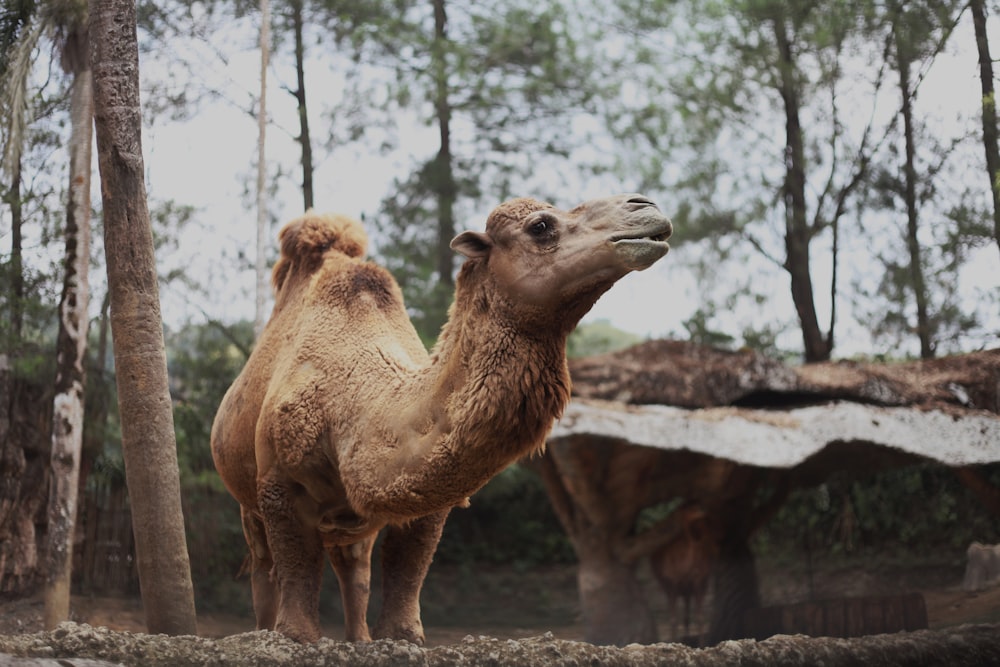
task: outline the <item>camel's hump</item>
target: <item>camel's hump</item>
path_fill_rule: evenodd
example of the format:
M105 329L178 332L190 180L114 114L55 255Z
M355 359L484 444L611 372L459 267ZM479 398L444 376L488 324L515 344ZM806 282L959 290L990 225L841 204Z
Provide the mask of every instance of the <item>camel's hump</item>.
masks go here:
M330 249L335 249L351 257L359 257L365 254L367 243L367 235L359 222L344 215L327 213L323 214L310 211L286 224L279 234L279 240L282 255L292 258L311 254L316 251L325 252Z
M276 291L282 286L290 271L304 270L311 273L321 264L323 255L331 250L338 251L350 257L362 257L367 249L368 238L361 224L356 220L340 214L318 213L310 210L300 217L287 223L279 234L281 256L273 268L272 281Z

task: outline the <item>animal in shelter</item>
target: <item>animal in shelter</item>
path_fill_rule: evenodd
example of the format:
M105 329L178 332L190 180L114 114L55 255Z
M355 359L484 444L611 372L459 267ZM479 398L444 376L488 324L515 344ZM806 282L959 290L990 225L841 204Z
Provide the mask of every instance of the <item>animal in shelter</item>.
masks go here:
M527 197L504 202L489 214L484 231L466 231L455 237L450 246L466 258L457 276L454 302L436 345L428 355L409 319L397 283L386 270L364 259L368 239L359 223L346 217L309 213L285 226L279 236L281 254L273 269L274 310L251 355L219 406L211 434L212 457L225 486L239 503L248 547L256 625L305 642L319 639L319 593L325 554L339 580L348 641L384 637L424 642L418 597L448 514L509 464L540 449L571 395L565 352L567 336L602 294L627 273L647 268L667 253L672 224L649 199L632 193L588 201L567 211ZM373 543L382 529L382 607L372 633L366 621Z
M675 510L680 529L676 536L650 555L650 564L654 575L666 595L672 624L672 635L677 638L677 606L678 598L682 603L682 618L685 638L690 635L692 611L699 611L706 595L719 553L719 541L710 519L703 509L693 504L686 504Z

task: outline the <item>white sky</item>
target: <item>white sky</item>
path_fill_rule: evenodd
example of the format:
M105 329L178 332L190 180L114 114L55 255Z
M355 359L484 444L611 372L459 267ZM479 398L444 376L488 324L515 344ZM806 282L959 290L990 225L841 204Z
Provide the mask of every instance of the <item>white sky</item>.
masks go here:
M199 210L196 227L185 231L179 252L160 261L184 266L196 276L206 276L216 297L206 300L166 288L161 295L164 317L170 325L204 318L203 312L221 320L252 319L254 278L250 270L234 272L232 258L240 253L251 259L255 254L255 211L245 206L255 198L243 191L253 181L257 134L256 121L231 103L204 104L193 118L182 122L161 122L146 130L143 138L150 197L194 205ZM600 300L586 320L607 319L620 328L648 338L683 334L682 323L697 309L702 289L694 275L677 259L686 249L676 246L669 256L645 272L627 276ZM314 177L317 209L340 211L357 217L374 214L394 176L406 175L416 160L432 155L436 148L436 130L413 123L400 141L405 150L385 156L360 154L360 147L347 147L319 164ZM921 111L947 119L971 115L980 96L973 45L958 40L972 34L971 26L960 25L950 52L939 57L920 90ZM296 170L300 150L292 138L297 132L294 99L277 86L293 77L289 69L278 71L272 64L268 105L272 120L266 149L271 169ZM777 297L766 306L774 320L791 325L779 340L784 348L799 349L801 344L785 274L760 259L760 266L745 266L756 287ZM228 65L207 67L205 75L226 83L228 98L249 109L259 73L259 56L253 49L230 55ZM1000 263L995 243L975 254L962 276L963 292L970 301L1000 290ZM320 108L336 101L330 97L342 86L331 76L329 63L312 63L306 68L313 136L323 134ZM840 315L836 357L875 352L864 327ZM282 179L272 210L281 224L302 210L297 173ZM816 297L822 323L829 313L827 254L814 249ZM573 201L552 202L567 207L590 198L632 189L626 184L602 183L603 190L583 189ZM460 227L483 228L485 211L477 218L459 222ZM156 75L157 62L142 61L143 71ZM671 215L671 203L657 195L662 210ZM993 312L994 332L1000 330L1000 314ZM840 303L841 314L850 308Z

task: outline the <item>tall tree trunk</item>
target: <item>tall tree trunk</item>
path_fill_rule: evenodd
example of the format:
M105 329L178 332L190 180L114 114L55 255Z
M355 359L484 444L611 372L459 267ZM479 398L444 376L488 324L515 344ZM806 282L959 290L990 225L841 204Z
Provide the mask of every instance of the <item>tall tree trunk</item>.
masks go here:
M438 199L437 271L440 283L450 289L453 285L454 253L449 246L455 234L454 205L457 195L450 138L451 105L449 98L447 19L445 0L432 0L435 20L435 33L432 48L432 64L435 82L435 111L439 132L440 146L432 167L430 186Z
M21 194L21 160L19 156L13 161L10 187L8 193L9 205L11 216L10 303L10 340L16 342L20 340L23 323L23 314L25 291L23 269L23 220Z
M829 360L831 352L830 341L824 338L819 325L815 306L810 264L809 248L813 233L808 221L805 191L806 183L803 135L799 114L801 103L796 75L796 62L788 36L784 17L780 14L772 20L779 58L778 62L780 93L784 104L786 137L785 158L786 174L783 191L786 214L786 261L784 267L790 276L792 296L803 334L805 362L816 362Z
M122 448L131 503L138 571L147 627L149 633L196 634L196 617L180 495L180 485L151 227L146 199L141 141L141 119L135 0L90 0L92 64L98 160L101 175L108 282L111 298L111 321L122 435Z
M257 176L257 212L256 241L257 245L255 271L256 275L256 286L254 330L256 337L260 336L266 322L265 305L269 291L267 270L266 251L269 241L267 237L268 226L266 178L267 174L266 151L266 135L267 115L266 111L267 71L269 60L270 32L270 0L259 0L261 12L261 21L259 39L259 46L261 54L260 79L260 91L258 111L258 153Z
M982 94L982 109L983 139L988 177L992 195L994 230L995 241L1000 249L1000 148L998 148L998 129L993 71L986 25L985 4L983 0L970 0L969 4L973 18L977 47Z
M67 36L63 59L72 69L71 106L70 177L65 236L65 277L59 310L60 318L56 349L57 363L52 425L51 482L49 493L44 624L49 630L69 618L73 544L77 511L78 486L83 438L85 370L88 327L90 236L90 201L93 113L93 91L85 23Z
M921 247L918 238L918 218L916 196L916 187L917 177L915 165L915 147L912 104L913 96L910 79L910 57L903 43L904 38L898 32L898 28L894 28L900 93L902 98L902 113L904 124L905 157L904 172L904 196L907 215L907 227L906 238L910 262L910 277L917 309L917 324L916 329L920 344L921 358L928 359L934 357L934 347L931 337L931 330L928 312L926 285L922 266Z
M314 207L313 181L313 161L306 101L305 76L304 71L303 4L301 0L291 0L291 8L295 47L295 57L297 80L297 88L292 94L296 98L300 129L298 140L301 146L302 188L304 210L308 210Z

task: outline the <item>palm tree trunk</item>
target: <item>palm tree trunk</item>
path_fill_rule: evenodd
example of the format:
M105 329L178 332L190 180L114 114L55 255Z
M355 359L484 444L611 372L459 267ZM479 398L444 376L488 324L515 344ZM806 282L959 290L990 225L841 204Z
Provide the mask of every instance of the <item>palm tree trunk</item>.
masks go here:
M78 485L83 437L85 370L88 324L90 237L90 198L93 121L92 81L85 27L70 34L64 47L64 60L73 66L71 94L70 178L65 237L65 277L60 308L60 323L57 341L57 365L53 414L52 447L50 457L52 472L49 492L46 577L44 616L45 627L51 629L61 622L69 619L73 540L77 511Z
M152 233L146 197L141 142L141 111L139 101L139 72L135 0L92 0L90 4L92 61L96 132L104 216L104 236L111 303L111 321L126 478L130 495L138 572L148 632L174 634L196 634L194 599L180 497L180 487Z

